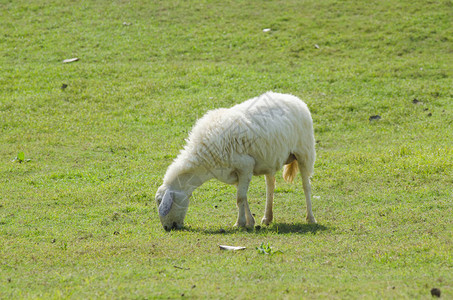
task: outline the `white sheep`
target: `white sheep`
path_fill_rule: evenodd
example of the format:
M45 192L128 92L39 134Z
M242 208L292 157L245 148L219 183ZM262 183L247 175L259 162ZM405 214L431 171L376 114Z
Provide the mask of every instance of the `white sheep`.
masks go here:
M237 185L237 197L238 217L235 226L246 227L253 227L255 223L247 199L247 193L252 175L265 175L266 187L266 205L262 224L269 225L273 218L272 206L275 183L275 174L284 165L283 178L289 182L293 182L299 168L302 177L307 211L307 222L316 223L311 206L311 189L309 177L313 174L315 158L315 144L312 119L306 104L296 97L291 95L269 92L227 109L218 109L210 111L197 121L190 134L185 147L167 170L162 185L158 189L155 197L161 222L165 230L178 229L182 227L189 203L189 199L195 189L211 178L215 178L225 183Z

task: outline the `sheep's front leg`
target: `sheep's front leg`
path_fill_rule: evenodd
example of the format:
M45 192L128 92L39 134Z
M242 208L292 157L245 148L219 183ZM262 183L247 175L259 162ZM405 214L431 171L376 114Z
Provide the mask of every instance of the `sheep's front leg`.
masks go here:
M255 221L251 213L247 199L247 193L249 185L251 180L252 174L245 174L239 177L239 181L237 187L237 196L238 218L235 226L251 228L254 227Z
M269 225L272 222L273 218L273 201L274 197L275 181L275 176L272 174L267 174L269 175L265 175L266 187L266 204L265 209L264 216L261 222L261 223L265 225Z

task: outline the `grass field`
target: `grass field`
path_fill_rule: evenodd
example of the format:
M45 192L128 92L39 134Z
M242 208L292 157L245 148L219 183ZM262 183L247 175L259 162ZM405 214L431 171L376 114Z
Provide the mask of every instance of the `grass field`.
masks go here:
M333 0L243 1L86 1L0 0L0 298L80 299L91 298L152 299L157 298L304 299L430 299L432 287L440 289L442 298L453 299L453 1L337 1ZM176 157L195 120L211 109L233 105L270 90L293 94L305 100L312 112L317 143L317 159L313 181L313 210L319 225L306 225L302 183L286 184L278 174L274 213L275 224L249 231L232 228L236 219L235 188L211 180L194 193L183 231L164 232L159 220L154 195L170 162ZM255 177L249 191L249 204L258 221L262 217L265 200L265 178ZM219 250L218 244L244 246L248 249L233 252ZM272 247L271 255L255 249L263 243ZM79 58L77 62L63 63L68 58ZM370 121L376 114L382 118Z

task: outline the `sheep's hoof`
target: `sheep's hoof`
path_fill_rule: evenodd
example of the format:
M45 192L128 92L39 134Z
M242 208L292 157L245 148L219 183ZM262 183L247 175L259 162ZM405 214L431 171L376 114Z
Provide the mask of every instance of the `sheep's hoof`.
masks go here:
M255 223L254 222L250 224L246 224L245 227L245 228L249 229L253 229L255 227Z
M234 225L235 228L241 228L246 227L246 223L245 222L241 222L237 221Z
M265 217L263 217L262 221L261 219L261 224L268 226L269 226L272 221L272 219L269 219Z
M317 224L317 222L314 216L307 216L307 217L306 219L309 224Z
M245 224L239 224L236 222L234 226L236 228L242 228L249 229L253 229L255 224L254 222L249 224L243 223Z
M246 221L245 227L248 229L253 229L255 225L255 218L254 220L253 216L250 216Z

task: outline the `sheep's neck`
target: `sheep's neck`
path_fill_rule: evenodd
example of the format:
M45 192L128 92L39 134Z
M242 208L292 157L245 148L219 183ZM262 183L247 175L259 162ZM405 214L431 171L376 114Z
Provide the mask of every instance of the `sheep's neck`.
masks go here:
M208 175L210 174L205 172L200 172L196 170L192 171L183 173L178 175L173 181L170 185L174 190L180 190L184 191L190 195L194 190L200 186L206 181L213 177Z

